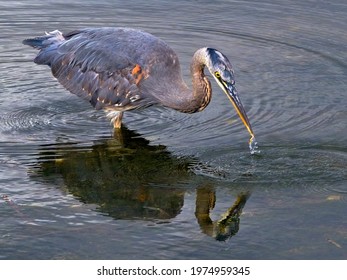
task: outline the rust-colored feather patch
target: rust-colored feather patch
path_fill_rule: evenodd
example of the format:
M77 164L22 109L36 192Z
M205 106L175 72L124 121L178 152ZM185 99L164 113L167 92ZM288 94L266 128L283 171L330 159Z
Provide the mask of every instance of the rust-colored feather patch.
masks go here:
M136 85L138 85L140 81L144 78L143 72L141 66L138 64L136 64L134 68L132 70L132 72L131 72L135 80Z

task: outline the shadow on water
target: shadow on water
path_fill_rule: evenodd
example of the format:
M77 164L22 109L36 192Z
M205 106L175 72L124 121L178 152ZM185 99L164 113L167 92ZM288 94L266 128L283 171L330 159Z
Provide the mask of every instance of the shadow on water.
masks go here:
M108 138L100 139L90 146L79 146L73 143L42 145L36 163L30 171L30 177L35 180L63 180L63 184L72 195L84 203L97 205L97 211L114 219L133 220L155 220L160 223L176 217L181 211L184 204L185 193L196 189L195 217L203 233L223 242L239 231L240 215L250 195L249 191L238 193L236 199L227 210L220 219L213 221L210 212L214 209L216 202L215 186L212 180L203 178L192 171L198 162L196 158L175 156L162 145L152 145L140 135L124 127L120 132L115 133L114 138Z

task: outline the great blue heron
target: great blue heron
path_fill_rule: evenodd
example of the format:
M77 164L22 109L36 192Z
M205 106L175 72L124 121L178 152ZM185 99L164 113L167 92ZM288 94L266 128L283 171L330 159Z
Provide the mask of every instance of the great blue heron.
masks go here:
M194 53L190 68L192 77L193 91L189 90L182 78L178 56L165 42L146 32L128 28L115 28L88 28L64 34L57 30L47 33L43 36L24 40L23 43L40 50L34 61L38 64L48 65L51 69L54 77L69 91L87 100L97 109L104 109L112 120L115 128L121 128L123 112L153 105L162 105L186 113L193 113L201 111L209 104L212 92L211 85L204 73L205 65L218 84L226 94L232 103L251 136L251 140L255 138L248 117L235 88L234 72L231 64L225 55L215 49L206 47L199 49Z

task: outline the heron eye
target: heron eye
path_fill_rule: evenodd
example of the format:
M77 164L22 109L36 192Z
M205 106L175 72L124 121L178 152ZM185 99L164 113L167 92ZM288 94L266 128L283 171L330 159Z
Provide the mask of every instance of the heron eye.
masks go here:
M221 77L220 73L217 71L216 70L215 75L218 79L219 78Z

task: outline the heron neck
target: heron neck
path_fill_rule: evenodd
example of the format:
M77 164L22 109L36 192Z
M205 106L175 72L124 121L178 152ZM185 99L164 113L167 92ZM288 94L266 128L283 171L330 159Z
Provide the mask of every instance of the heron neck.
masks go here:
M158 80L149 78L143 81L143 91L148 93L156 98L159 104L185 113L194 113L203 110L210 102L212 92L210 83L204 73L204 69L207 61L206 55L206 48L196 50L191 63L190 68L192 79L192 88L191 90L183 80L180 69L179 64L175 64L176 69L171 71L165 75L160 75L161 79L161 83L158 84Z
M193 113L201 111L206 108L210 101L212 92L210 83L204 73L204 69L206 65L206 48L203 48L196 51L192 59L191 63L190 68L192 79L192 84L193 90L189 89L187 85L184 84L180 91L185 93L180 95L185 97L185 98L177 109L182 112L189 113Z
M201 111L206 108L206 106L210 103L212 91L210 82L205 75L204 71L207 61L207 57L206 48L201 48L194 53L190 67L192 79L193 93L193 99L196 103L196 107L197 111Z

